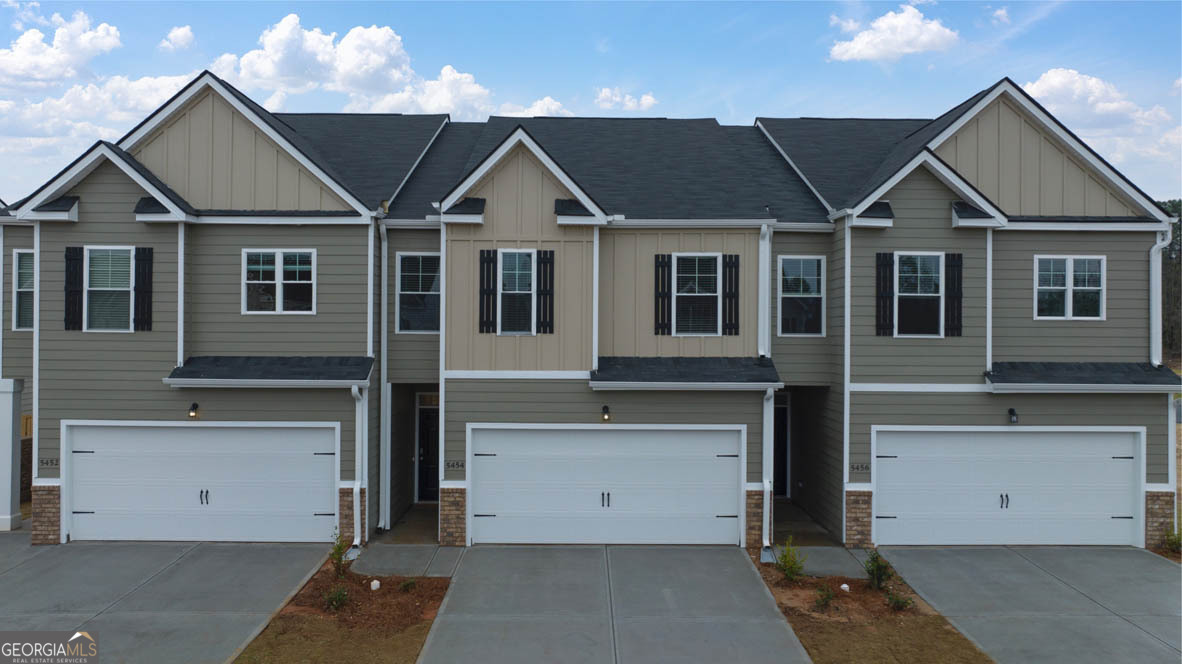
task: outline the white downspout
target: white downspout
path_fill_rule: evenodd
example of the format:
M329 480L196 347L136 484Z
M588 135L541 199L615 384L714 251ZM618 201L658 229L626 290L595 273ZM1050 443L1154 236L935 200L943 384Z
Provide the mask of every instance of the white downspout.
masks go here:
M1166 230L1158 233L1158 241L1151 247L1149 255L1150 287L1150 361L1155 367L1162 365L1162 291L1161 258L1162 251L1170 242L1172 234L1172 220Z
M360 523L360 489L361 475L363 471L362 464L363 429L365 413L363 407L363 398L360 388L354 384L351 388L352 396L355 401L355 447L354 454L355 460L354 479L352 491L353 507L353 522L354 538L352 546L356 548L360 547L361 536Z
M763 502L763 521L762 525L763 539L763 549L770 551L771 543L771 516L772 470L774 462L774 392L773 388L768 388L765 393L763 401L762 464Z
M388 228L379 222L379 230L381 247L380 324L380 363L380 395L381 401L379 409L380 417L380 516L379 527L389 530L392 517L390 512L391 502L391 447L390 434L392 430L388 376L388 251Z
M770 332L771 246L771 231L768 225L763 224L760 231L758 261L758 288L757 337L758 355L762 357L770 357Z

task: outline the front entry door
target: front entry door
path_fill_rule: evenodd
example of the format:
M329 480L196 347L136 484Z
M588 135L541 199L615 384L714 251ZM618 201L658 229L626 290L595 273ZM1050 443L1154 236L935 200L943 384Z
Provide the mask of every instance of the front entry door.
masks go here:
M418 430L418 501L437 501L439 482L438 448L439 436L439 410L437 406L429 407L422 405L422 401L429 398L437 399L437 395L419 395L420 403L417 409Z

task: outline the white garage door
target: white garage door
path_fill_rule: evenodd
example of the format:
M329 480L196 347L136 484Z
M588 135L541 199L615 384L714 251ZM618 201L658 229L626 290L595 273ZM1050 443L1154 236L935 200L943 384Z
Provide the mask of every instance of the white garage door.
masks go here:
M742 433L734 428L681 430L632 428L607 425L593 428L519 428L473 429L471 440L471 535L473 543L589 543L741 544L742 529Z
M336 429L333 425L289 427L228 425L176 426L75 425L67 427L70 445L68 505L72 540L296 541L330 541L336 522Z
M1055 432L1028 430L997 432L935 431L880 431L876 433L874 512L875 543L881 545L1056 544L1063 545L1137 545L1141 531L1139 434L1120 432Z

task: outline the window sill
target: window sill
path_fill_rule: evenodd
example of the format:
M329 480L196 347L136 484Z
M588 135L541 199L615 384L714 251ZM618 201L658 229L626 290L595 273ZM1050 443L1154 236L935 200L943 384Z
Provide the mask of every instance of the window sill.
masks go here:
M132 329L121 330L109 329L83 329L82 331L85 333L114 334L130 334L135 331Z
M287 312L287 311L278 312L274 311L243 311L240 315L249 316L254 316L258 315L265 316L310 316L317 315L315 311L306 312L300 311Z
M1035 316L1032 320L1039 321L1083 321L1102 322L1106 320L1106 317L1079 317L1075 316L1071 317L1059 317Z
M942 334L900 334L896 333L893 338L908 339L942 339L946 336Z
M787 338L824 338L828 335L825 333L777 333L776 337Z
M498 332L497 336L513 337L517 337L536 336L535 332L524 331L522 332Z
M437 330L396 330L394 334L401 335L434 335L438 336L440 332Z
M705 333L701 334L685 333L675 333L669 336L681 338L699 338L722 337L723 335L719 333Z

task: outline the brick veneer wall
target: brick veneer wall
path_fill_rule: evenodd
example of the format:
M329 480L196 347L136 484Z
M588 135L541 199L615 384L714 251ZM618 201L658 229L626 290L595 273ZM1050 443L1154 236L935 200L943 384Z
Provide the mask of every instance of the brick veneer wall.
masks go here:
M851 548L864 548L871 547L872 492L866 491L846 491L845 546Z
M40 485L31 487L32 499L32 523L31 544L36 545L60 544L60 487L53 485Z
M1145 543L1148 548L1155 548L1161 546L1166 534L1172 531L1175 526L1174 514L1175 502L1175 494L1171 492L1155 492L1151 491L1145 493Z
M339 525L340 533L345 535L351 542L354 536L353 507L353 492L351 488L339 488ZM359 498L361 506L361 523L365 524L366 510L366 488L361 488L359 494ZM361 543L364 547L368 540L367 532L363 525L361 532Z
M763 491L746 491L745 536L745 546L750 549L758 549L762 547L763 523Z
M446 546L467 546L466 531L466 488L439 488L439 544Z

